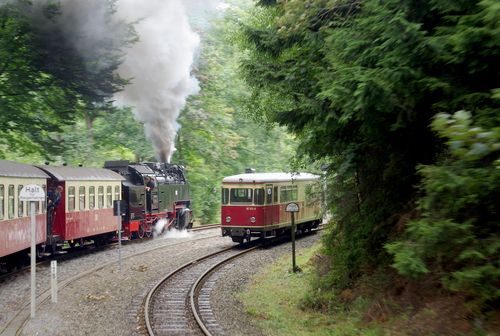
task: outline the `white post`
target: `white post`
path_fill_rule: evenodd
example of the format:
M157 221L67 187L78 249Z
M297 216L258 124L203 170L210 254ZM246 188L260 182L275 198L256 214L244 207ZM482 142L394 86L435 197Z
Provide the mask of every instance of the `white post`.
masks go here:
M31 200L30 204L31 212L31 270L31 318L35 318L36 298L36 227L35 206L35 202Z
M56 303L57 303L58 299L57 294L58 294L57 277L57 261L52 259L51 264L51 302Z

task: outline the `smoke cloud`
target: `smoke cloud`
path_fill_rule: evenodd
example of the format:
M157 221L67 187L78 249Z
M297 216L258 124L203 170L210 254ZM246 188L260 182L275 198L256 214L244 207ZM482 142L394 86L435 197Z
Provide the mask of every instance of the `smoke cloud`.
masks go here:
M112 2L100 0L40 0L32 2L32 6L19 2L33 19L34 23L45 36L51 36L55 33L64 36L64 43L71 46L85 61L88 72L97 74L102 68L114 69L115 64L106 64L107 60L119 58L124 60L117 72L121 77L130 80L131 84L125 86L125 90L115 94L116 103L121 106L132 105L136 119L144 124L145 134L153 143L157 159L163 162L169 162L175 149L175 139L179 126L176 121L189 95L197 93L199 89L198 81L190 74L200 37L191 30L182 0L118 0L111 6ZM139 40L130 46L127 23L133 22ZM50 9L51 5L61 5L60 13L51 16ZM195 5L204 2L191 0L185 3L193 9L205 7ZM9 2L0 0L0 6ZM217 0L208 0L211 6ZM97 86L94 91L100 91Z
M180 0L150 0L146 1L132 0L121 0L117 3L118 9L118 15L129 21L137 21L135 28L140 40L128 51L124 62L118 71L122 77L131 79L132 83L116 96L118 103L133 105L136 118L144 124L146 136L153 142L156 151L156 155L159 160L169 162L175 149L175 139L179 126L176 121L189 95L197 93L199 89L197 80L191 75L191 67L193 63L196 49L199 43L199 37L191 30L185 10Z

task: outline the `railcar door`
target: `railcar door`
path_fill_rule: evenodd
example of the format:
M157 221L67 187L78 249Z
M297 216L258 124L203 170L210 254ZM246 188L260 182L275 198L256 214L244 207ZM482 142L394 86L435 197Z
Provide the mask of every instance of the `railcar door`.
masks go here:
M266 184L265 188L266 198L264 215L265 221L265 225L271 225L275 223L276 219L274 213L274 208L275 206L273 200L273 185L271 184Z

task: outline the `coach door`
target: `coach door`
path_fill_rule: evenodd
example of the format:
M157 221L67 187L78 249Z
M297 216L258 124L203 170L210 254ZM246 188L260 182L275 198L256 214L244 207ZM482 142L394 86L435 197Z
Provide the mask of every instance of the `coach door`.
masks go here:
M275 218L275 212L274 210L275 206L273 201L274 197L274 192L273 185L271 184L266 184L265 188L266 198L266 203L264 217L265 215L265 225L271 225L275 223L276 223L277 218Z

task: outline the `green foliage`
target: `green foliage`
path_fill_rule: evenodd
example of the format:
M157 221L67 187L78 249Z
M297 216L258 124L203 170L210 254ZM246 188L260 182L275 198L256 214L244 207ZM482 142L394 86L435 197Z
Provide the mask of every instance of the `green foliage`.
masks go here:
M237 75L238 50L228 40L229 31L234 31L237 20L238 6L233 11L228 12L225 17L214 21L211 28L203 36L201 50L200 63L197 70L197 76L200 80L201 94L189 100L186 108L179 118L180 128L176 145L177 149L171 161L186 165L193 201L193 211L198 221L205 223L215 223L220 221L220 185L223 177L244 172L245 168L254 168L258 171L290 171L289 159L292 155L293 139L281 128L274 128L248 119L242 112L243 98L248 96L248 89Z
M423 177L421 189L424 196L419 200L419 208L422 213L422 219L409 222L404 239L387 245L387 249L395 258L394 267L402 274L413 277L418 277L431 271L440 274L445 285L452 290L464 292L471 296L476 307L484 308L486 304L496 302L500 299L500 233L499 205L500 193L500 127L485 129L472 124L471 113L460 111L451 116L447 114L438 114L432 124L434 130L442 137L446 139L450 155L435 165L421 166L419 170Z
M389 239L396 240L404 214L413 210L416 191L421 175L432 176L437 189L456 184L458 189L450 188L457 195L469 193L467 197L444 198L439 195L435 209L462 209L460 219L446 216L439 219L440 225L415 225L414 234L423 238L418 243L440 245L445 250L428 257L435 261L448 256L447 246L469 241L468 232L476 233L476 221L481 221L492 209L478 206L489 202L483 197L499 186L480 167L491 153L485 143L476 141L468 147L463 139L456 139L455 150L467 152L467 160L477 161L479 165L464 175L451 171L435 170L432 165L443 151L442 142L429 127L434 115L440 112L452 113L463 109L470 111L477 126L489 129L498 125L498 67L499 49L498 4L493 0L451 2L444 0L406 1L384 1L324 0L310 1L290 0L255 9L242 22L238 38L243 52L241 60L242 74L252 89L247 105L249 115L285 126L299 138L299 155L329 164L328 181L329 204L334 216L334 226L325 239L325 250L333 263L325 285L341 290L353 284L359 276L389 263L391 259L383 247ZM418 258L415 250L408 249L396 256L397 265L420 274L437 270ZM488 136L470 125L461 125L479 138ZM422 193L435 187L424 185ZM476 206L484 211L469 210Z

